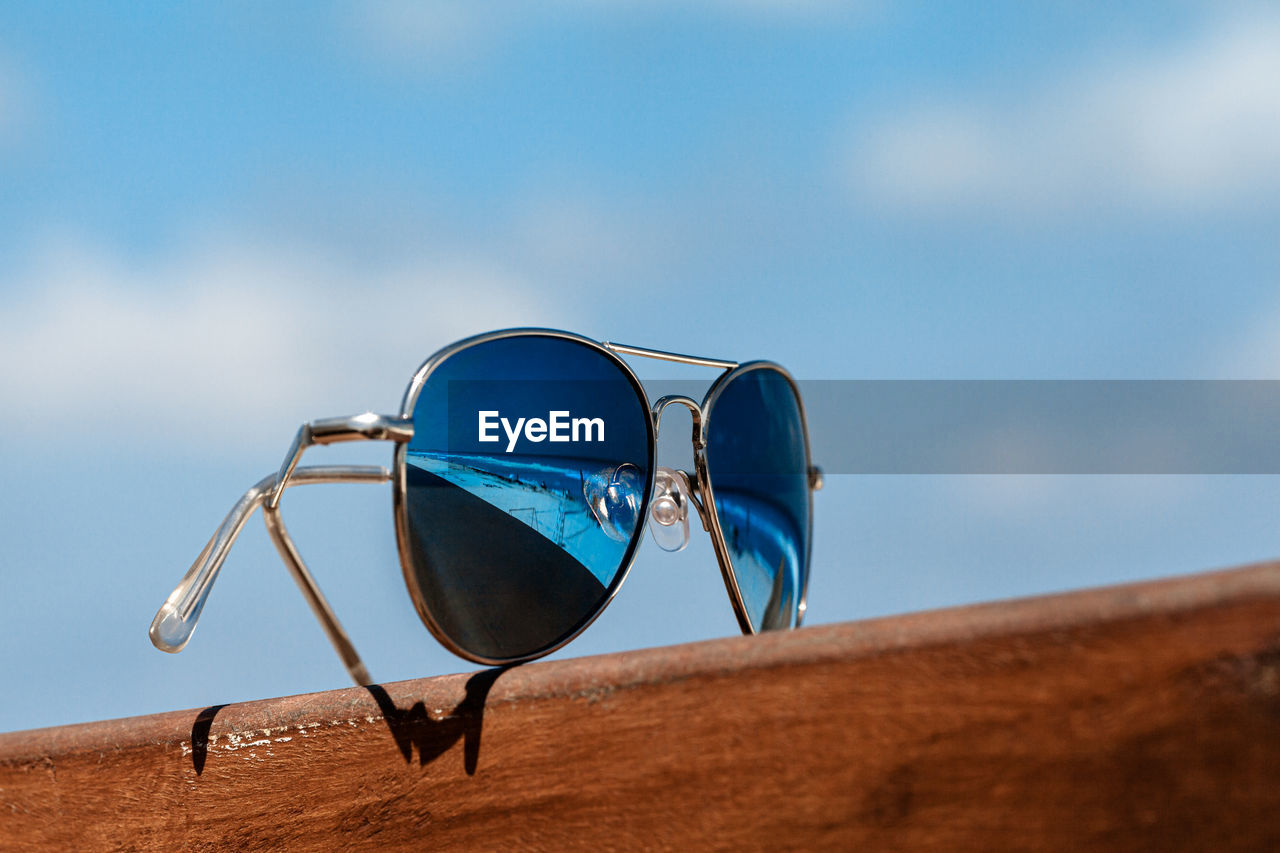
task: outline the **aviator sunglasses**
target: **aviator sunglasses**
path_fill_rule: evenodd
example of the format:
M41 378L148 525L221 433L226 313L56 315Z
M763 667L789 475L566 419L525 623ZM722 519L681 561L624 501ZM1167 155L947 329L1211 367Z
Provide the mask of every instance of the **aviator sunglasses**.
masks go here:
M799 626L805 613L812 523L812 493L822 486L821 472L811 464L804 410L795 381L780 366L766 361L739 363L610 343L553 330L515 329L479 335L448 346L429 358L413 375L398 415L365 414L311 421L300 428L279 471L262 479L239 499L155 617L148 632L155 647L174 654L186 647L230 547L253 512L260 507L273 542L357 685L374 683L307 567L279 515L286 488L317 483L391 483L396 536L403 576L416 611L435 638L460 657L486 666L519 663L551 653L575 638L599 616L624 582L647 526L663 550L678 551L688 542L690 505L710 537L739 626L747 634ZM664 396L652 404L623 355L721 369L701 403L683 395ZM671 405L685 406L692 415L693 473L655 465L656 438L663 413ZM358 440L388 441L395 444L393 466L297 465L308 446Z

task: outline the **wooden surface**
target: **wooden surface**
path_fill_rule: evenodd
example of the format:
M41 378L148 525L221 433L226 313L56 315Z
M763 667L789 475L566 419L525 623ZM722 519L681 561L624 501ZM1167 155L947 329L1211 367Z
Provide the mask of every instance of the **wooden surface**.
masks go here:
M614 655L99 723L0 735L0 849L537 849L728 848L943 849L1280 849L1280 563L1167 581Z

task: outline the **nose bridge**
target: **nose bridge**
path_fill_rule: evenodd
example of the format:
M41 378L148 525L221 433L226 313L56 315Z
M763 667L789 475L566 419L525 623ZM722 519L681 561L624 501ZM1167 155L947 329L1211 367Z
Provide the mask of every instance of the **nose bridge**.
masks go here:
M701 407L694 399L684 395L667 395L658 399L652 406L652 415L654 422L655 436L659 433L661 424L661 417L667 407L674 404L682 405L689 410L692 420L692 442L695 450L700 449L703 441L702 431L703 415Z

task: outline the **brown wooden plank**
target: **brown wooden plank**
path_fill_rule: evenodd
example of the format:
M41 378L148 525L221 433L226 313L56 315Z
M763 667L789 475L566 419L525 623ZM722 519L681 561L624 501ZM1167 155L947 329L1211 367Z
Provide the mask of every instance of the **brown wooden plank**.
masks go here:
M1280 563L1192 577L744 638L332 692L0 736L0 846L6 849L536 848L1029 848L1280 849Z

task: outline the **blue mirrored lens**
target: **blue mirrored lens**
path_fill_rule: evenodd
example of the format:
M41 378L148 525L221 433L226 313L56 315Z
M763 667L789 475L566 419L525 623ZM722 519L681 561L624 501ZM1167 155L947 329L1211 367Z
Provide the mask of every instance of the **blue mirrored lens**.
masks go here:
M653 460L649 413L642 391L608 355L579 341L539 335L523 335L480 342L450 356L431 373L421 389L413 410L414 436L406 452L406 505L412 570L431 617L453 643L473 656L499 661L529 656L553 647L581 628L606 602L639 537Z
M716 511L751 624L757 631L789 627L794 623L807 572L810 503L806 441L798 397L788 378L777 370L763 366L734 376L722 389L708 414L706 460Z

